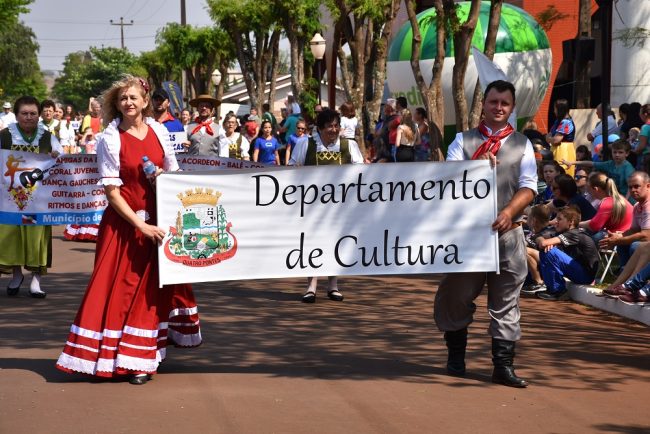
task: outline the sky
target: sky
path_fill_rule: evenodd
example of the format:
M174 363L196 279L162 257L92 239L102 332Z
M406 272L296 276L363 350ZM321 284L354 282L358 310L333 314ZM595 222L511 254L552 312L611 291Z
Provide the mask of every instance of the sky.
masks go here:
M38 59L42 70L62 70L65 57L69 53L87 49L92 46L99 47L121 47L120 26L111 25L110 20L118 24L122 16L126 24L133 20L133 25L124 27L125 47L134 54L155 49L155 37L158 30L171 21L180 23L180 0L35 0L30 6L30 14L21 14L20 19L35 32L40 49ZM186 0L186 16L188 24L198 26L211 26L212 22L206 10L205 0Z

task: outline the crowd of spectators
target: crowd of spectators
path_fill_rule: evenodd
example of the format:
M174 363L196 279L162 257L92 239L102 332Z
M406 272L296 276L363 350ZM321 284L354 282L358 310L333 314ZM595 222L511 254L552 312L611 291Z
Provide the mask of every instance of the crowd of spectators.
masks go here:
M550 300L564 299L566 290L560 277L590 284L596 277L598 260L603 251L615 249L619 259L621 275L631 279L640 272L639 261L647 260L645 252L650 252L650 202L645 199L650 192L648 173L650 169L650 104L631 103L620 105L617 120L612 111L605 114L600 104L595 109L598 119L583 143L576 143L576 127L566 100L557 100L554 104L555 121L546 133L539 131L535 122L528 122L522 130L533 145L538 163L538 194L529 211L527 249L529 280L522 292ZM278 120L268 104L263 104L261 116L253 106L248 115L237 117L232 111L217 119L214 114L220 102L208 95L202 95L190 101L190 106L179 113L168 114L168 97L164 91L154 91L152 97L156 119L174 120L187 135L184 152L257 161L270 165L296 165L292 152L317 136L316 119L303 110L294 97L289 94ZM384 100L375 129L361 138L356 108L349 100L339 107L339 137L358 146L365 163L382 163L445 160L438 140L434 140L425 108L410 109L405 97ZM39 125L57 139L64 154L94 153L97 136L104 130L101 102L91 97L86 111L78 112L73 107L46 100L39 104ZM641 291L635 302L645 301L650 294L625 280L614 285L615 290L606 290L604 294L618 297L623 289ZM5 102L0 117L0 130L17 121L10 102ZM602 118L607 117L607 146L603 146ZM624 266L633 258L634 273ZM319 105L315 107L316 116L324 109Z
M534 123L528 123L522 131L532 142L538 159L539 175L538 195L528 215L527 253L529 270L528 281L522 290L522 294L533 294L545 300L562 300L567 298L565 279L586 285L595 281L601 259L613 254L618 258L617 276L615 282L603 291L603 295L616 298L627 304L646 304L650 295L650 285L646 286L650 273L650 268L646 269L650 261L650 178L648 174L650 157L647 145L650 134L650 104L631 103L620 105L618 121L611 110L607 115L607 146L604 147L602 120L605 115L600 104L596 108L598 122L588 134L584 143L575 143L575 124L567 109L566 101L560 99L554 104L556 120L545 137ZM575 151L575 158L566 157Z

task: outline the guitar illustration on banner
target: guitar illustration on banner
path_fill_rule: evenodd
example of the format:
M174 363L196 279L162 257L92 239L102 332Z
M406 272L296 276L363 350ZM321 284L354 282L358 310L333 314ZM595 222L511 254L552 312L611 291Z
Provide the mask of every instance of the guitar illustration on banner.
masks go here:
M54 168L60 165L60 163L53 164L51 167L43 169L32 167L20 167L25 161L23 157L11 154L7 157L6 164L7 169L4 173L4 176L9 178L9 185L7 190L15 203L19 210L23 210L27 205L31 199L33 194L37 187L37 183L45 179L49 176L49 172Z

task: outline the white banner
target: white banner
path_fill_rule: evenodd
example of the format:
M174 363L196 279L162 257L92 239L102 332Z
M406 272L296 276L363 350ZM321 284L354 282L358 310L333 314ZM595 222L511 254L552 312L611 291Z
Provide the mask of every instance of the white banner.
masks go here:
M412 163L286 168L258 170L162 174L157 181L157 201L158 225L168 231L159 252L160 285L168 284L244 279L310 276L469 272L485 272L498 270L498 236L490 227L497 215L496 196L496 173L486 160L437 163Z
M25 225L98 224L107 204L103 186L97 185L99 178L96 155L90 154L63 155L55 159L45 154L0 150L0 166L4 171L0 180L0 224ZM177 158L181 169L185 171L237 169L242 168L262 168L263 164L226 158L197 156L179 154Z
M183 144L188 140L187 134L184 130L179 132L169 132L169 141L173 147L176 153L185 153L187 150Z
M1 166L4 170L0 188L0 223L18 225L98 224L107 204L103 187L97 185L99 178L95 155L78 154L74 155L63 155L55 159L46 154L1 150L0 155Z

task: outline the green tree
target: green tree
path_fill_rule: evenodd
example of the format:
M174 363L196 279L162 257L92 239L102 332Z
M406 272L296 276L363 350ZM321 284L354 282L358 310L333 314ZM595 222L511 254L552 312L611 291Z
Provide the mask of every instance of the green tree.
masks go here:
M416 0L406 0L405 5L413 33L412 39L411 66L417 86L422 95L426 107L429 124L431 142L433 150L432 156L434 160L439 160L438 150L442 148L442 143L444 127L444 98L441 81L446 51L446 38L445 12L441 0L434 0L433 6L436 10L436 55L432 68L432 78L430 83L426 83L422 74L420 66L420 49L422 42L421 27L430 16L424 18L418 21L415 10Z
M275 4L271 2L248 0L235 1L229 0L207 0L210 14L215 23L226 31L230 40L234 43L236 54L250 100L250 104L261 112L261 106L266 101L271 102L275 92L275 79L277 72L279 45L281 30L274 8ZM269 99L265 95L267 82L270 82Z
M274 10L277 15L282 26L285 34L290 44L290 68L292 88L293 94L297 96L302 103L304 98L301 97L309 74L305 74L306 58L309 59L308 65L311 65L313 61L309 45L309 42L315 33L321 29L322 25L320 21L319 7L322 1L318 0L302 0L297 2L294 0L275 0L275 5Z
M220 26L208 27L199 27L185 26L175 23L171 23L159 31L157 36L158 50L162 63L166 65L171 69L180 68L186 72L193 91L194 95L209 93L215 93L212 89L211 76L214 69L219 69L222 75L222 80L216 93L218 99L222 95L229 65L234 61L235 54L232 42L224 30Z
M391 36L393 22L398 12L402 0L328 0L327 4L335 23L334 50L337 54L341 68L342 82L347 98L353 102L358 116L363 121L360 127L361 138L365 136L365 132L374 127L373 122L377 119L385 82L388 47L388 42ZM348 66L348 57L343 49L344 41L348 45L353 66Z
M154 51L142 52L138 58L138 63L146 72L145 74L154 89L162 86L162 82L167 81L173 81L180 82L181 68L175 63L169 63L164 60L161 47L157 47Z
M472 0L469 13L467 19L462 23L457 14L457 4L452 0L443 0L443 7L445 10L445 14L453 38L455 63L453 68L452 77L452 94L454 102L457 131L464 131L469 129L467 100L465 94L465 89L464 84L466 71L469 59L469 53L472 39L478 20L481 4L481 0Z
M32 0L2 0L0 3L0 27L4 27L8 25L16 24L18 21L18 16L22 13L28 13L30 8L26 7L34 1Z
M146 70L138 64L137 57L126 50L111 47L107 48L100 48L92 47L89 51L72 53L65 57L63 74L57 79L53 88L53 95L65 103L70 103L78 109L83 110L87 107L89 98L98 96L112 85L112 83L120 79L124 74L145 75Z
M503 0L492 0L490 4L490 8L484 53L489 59L493 60L496 49L496 39L500 22ZM468 124L469 128L476 128L480 122L483 104L483 93L478 78L477 80L473 96L472 104L468 118Z
M37 59L37 54L39 47L36 41L36 36L30 28L14 19L3 14L4 25L0 26L0 38L3 42L0 47L0 95L3 99L12 100L23 95L31 95L41 99L45 97L47 92Z

